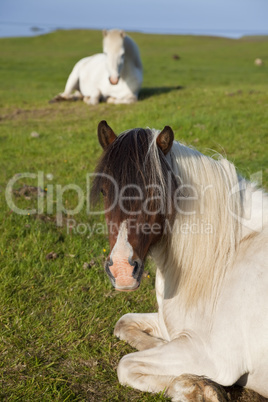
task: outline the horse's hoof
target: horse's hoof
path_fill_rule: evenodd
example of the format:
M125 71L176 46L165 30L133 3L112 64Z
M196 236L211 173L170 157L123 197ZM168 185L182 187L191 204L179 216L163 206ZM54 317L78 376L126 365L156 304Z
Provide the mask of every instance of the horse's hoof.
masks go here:
M115 104L116 102L116 98L112 97L108 97L106 101L107 103L111 104Z
M228 397L223 387L216 383L204 377L193 375L184 374L174 379L170 385L167 390L167 395L172 398L172 402L194 402L192 401L201 402L228 402Z
M99 102L99 98L91 97L87 96L85 96L84 95L83 100L87 105L97 105Z
M67 99L63 98L60 94L58 95L57 95L52 99L48 102L51 104L61 101L65 101Z

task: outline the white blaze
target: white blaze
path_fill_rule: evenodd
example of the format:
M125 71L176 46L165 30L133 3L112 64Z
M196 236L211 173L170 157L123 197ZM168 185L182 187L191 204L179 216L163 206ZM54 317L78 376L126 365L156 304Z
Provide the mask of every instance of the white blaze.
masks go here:
M111 272L115 279L116 285L116 289L121 290L131 290L137 288L139 284L135 278L134 279L132 275L134 266L129 263L133 256L133 249L131 245L128 240L127 222L125 219L120 226L116 242L113 248L110 256L113 263L109 268Z

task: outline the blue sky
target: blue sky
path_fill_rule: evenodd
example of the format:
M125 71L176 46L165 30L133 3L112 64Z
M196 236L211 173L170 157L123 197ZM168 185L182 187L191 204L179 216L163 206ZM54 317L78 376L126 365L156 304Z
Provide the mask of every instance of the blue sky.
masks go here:
M146 32L173 33L224 32L231 35L247 33L268 33L268 0L136 0L130 1L124 0L5 0L0 0L0 36L4 36L4 31L9 31L9 35L13 36L18 31L30 31L31 26L39 26L44 29L67 28L94 28L98 29L119 27L130 31L135 30Z

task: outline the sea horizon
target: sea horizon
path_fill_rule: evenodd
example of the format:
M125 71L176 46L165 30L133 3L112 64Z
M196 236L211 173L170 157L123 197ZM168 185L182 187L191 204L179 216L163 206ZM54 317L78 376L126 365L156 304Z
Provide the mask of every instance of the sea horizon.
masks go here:
M31 37L51 33L60 30L79 30L83 29L87 30L97 30L117 28L122 29L129 33L133 32L149 34L172 35L182 35L205 36L220 37L232 39L238 39L247 36L268 36L268 30L240 29L235 30L233 29L209 29L181 28L171 28L137 27L133 26L129 27L119 26L102 26L104 27L96 26L85 26L69 25L65 24L57 26L52 24L24 23L8 22L0 21L0 38L23 37Z

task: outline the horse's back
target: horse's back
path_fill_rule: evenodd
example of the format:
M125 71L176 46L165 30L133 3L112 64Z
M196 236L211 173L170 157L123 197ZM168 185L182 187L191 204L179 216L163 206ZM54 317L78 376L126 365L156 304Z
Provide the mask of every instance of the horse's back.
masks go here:
M77 70L80 74L81 72L90 70L91 72L91 69L96 67L100 64L101 64L104 59L104 54L102 53L98 53L100 54L93 54L95 55L85 57L81 59L74 65L73 70Z

